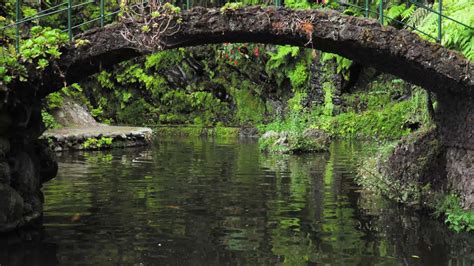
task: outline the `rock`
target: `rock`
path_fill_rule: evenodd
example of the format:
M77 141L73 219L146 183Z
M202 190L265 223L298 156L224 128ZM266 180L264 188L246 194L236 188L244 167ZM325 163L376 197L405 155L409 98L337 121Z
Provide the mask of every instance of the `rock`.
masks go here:
M0 165L0 184L7 184L9 185L11 181L11 175L10 166L5 162L1 162Z
M10 150L10 143L8 139L6 138L1 138L0 136L0 158L5 156Z
M252 126L244 126L240 128L239 132L239 136L246 137L258 137L259 134L258 129ZM150 132L150 136L151 138L151 134Z
M9 130L12 123L12 119L11 118L8 114L4 113L1 113L0 116L0 134L4 134L5 133Z
M12 170L12 179L11 183L13 188L14 188L22 195L30 195L36 193L40 189L40 185L39 172L34 163L30 155L25 152L19 152L14 158L15 162L15 166Z
M288 134L287 132L282 132L279 134L279 138L275 141L274 146L281 146L285 147L289 145Z
M315 141L321 145L324 146L328 145L330 141L330 135L323 131L323 130L311 128L307 128L303 133L303 137L309 140Z
M58 167L57 159L55 154L48 146L46 142L37 142L35 146L35 151L40 161L40 173L41 183L44 183L52 179L57 175Z
M53 115L58 123L62 125L70 127L73 126L97 126L98 124L85 108L71 100L72 99L65 98L61 107L54 111Z
M264 133L261 138L264 139L268 139L275 138L275 139L280 137L280 134L278 132L274 131L268 131Z
M329 135L325 132L322 130L313 128L309 128L303 131L303 137L310 139L316 139L325 138L329 138Z
M19 223L22 219L23 210L24 204L23 199L18 192L8 185L4 184L0 184L0 232L7 231L11 230L12 223Z

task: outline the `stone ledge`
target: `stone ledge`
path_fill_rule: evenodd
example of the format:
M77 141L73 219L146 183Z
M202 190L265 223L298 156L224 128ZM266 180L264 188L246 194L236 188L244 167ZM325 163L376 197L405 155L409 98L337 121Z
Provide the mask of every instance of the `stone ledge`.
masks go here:
M57 152L68 150L94 150L118 147L128 147L145 146L150 143L153 133L152 129L141 127L130 127L114 126L101 125L93 127L63 128L46 131L40 138L48 141L50 147ZM111 144L97 146L95 145L84 145L88 140L93 139L99 140L103 138L109 138L113 139Z

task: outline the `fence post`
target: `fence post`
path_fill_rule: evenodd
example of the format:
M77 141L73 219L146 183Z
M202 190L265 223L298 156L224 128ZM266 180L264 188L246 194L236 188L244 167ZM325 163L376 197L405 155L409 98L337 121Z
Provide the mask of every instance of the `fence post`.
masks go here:
M439 0L438 13L438 35L437 42L440 43L441 43L442 39L442 0Z
M15 18L15 24L16 28L15 37L15 48L17 52L19 51L20 35L20 26L19 22L21 21L21 5L20 1L22 0L16 0L15 9L16 13Z
M379 0L379 19L382 26L384 23L383 7L383 0Z
M72 0L68 0L68 4L67 6L68 10L67 11L68 27L68 31L69 41L72 41L73 38L72 33Z
M103 27L104 27L104 0L100 0L100 26Z
M369 16L369 0L365 0L365 17L368 18Z

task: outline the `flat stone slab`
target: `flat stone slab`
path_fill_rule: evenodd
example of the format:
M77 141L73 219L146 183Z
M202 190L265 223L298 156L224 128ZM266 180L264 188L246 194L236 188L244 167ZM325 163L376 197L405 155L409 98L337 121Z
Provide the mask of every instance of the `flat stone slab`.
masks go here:
M73 128L63 128L48 130L43 133L42 137L51 137L62 136L63 138L74 137L81 137L87 135L93 137L114 137L122 135L131 136L129 135L136 136L147 134L152 134L152 128L139 127L115 126L102 125L98 126L83 127Z
M113 126L103 125L96 126L76 127L71 127L49 130L48 130L39 138L48 140L53 151L73 150L102 149L116 147L124 147L143 146L148 144L151 140L153 132L151 128L141 127ZM82 145L89 139L100 139L103 138L112 138L112 145L103 146L97 147L98 146Z

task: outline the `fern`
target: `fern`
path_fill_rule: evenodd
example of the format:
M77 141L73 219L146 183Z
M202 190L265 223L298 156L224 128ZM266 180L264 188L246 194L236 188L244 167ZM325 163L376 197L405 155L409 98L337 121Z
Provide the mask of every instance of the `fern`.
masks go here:
M442 23L443 34L442 39L442 45L462 52L470 60L474 61L474 31L467 28L451 20L443 18ZM467 0L445 0L444 3L443 14L467 25L474 28L474 2ZM438 32L438 15L434 13L429 13L420 23L419 29L424 32L432 36L437 36ZM438 3L436 3L433 7L436 11Z
M393 22L393 20L398 20L404 22L406 22L414 12L415 10L415 5L411 5L410 7L407 7L405 3L399 5L395 5L389 8L387 12L387 17L389 18L386 22L386 24Z
M294 58L298 56L299 52L299 47L287 46L278 46L278 49L276 53L269 53L270 57L270 58L266 65L268 71L269 70L276 69L278 68L287 62L289 56L293 57Z
M427 16L431 14L432 13L428 10L423 8L417 8L416 10L415 8L411 16L406 20L406 24L410 26L410 27L417 28L421 26L423 21ZM407 28L409 27L404 27Z

